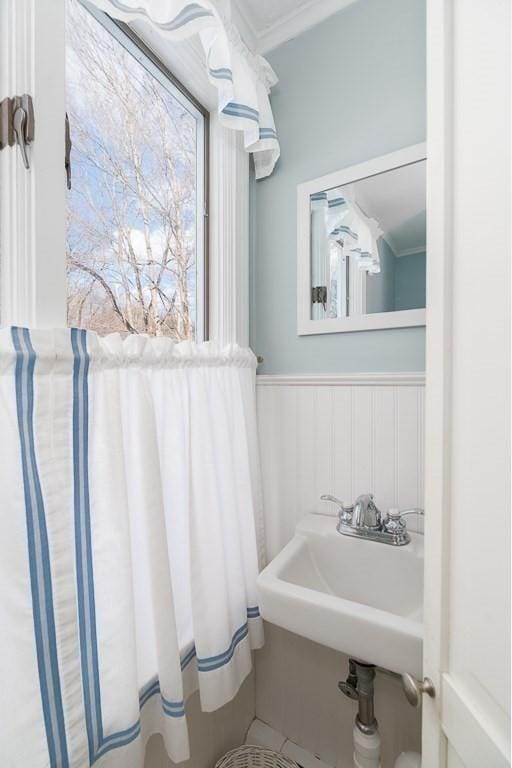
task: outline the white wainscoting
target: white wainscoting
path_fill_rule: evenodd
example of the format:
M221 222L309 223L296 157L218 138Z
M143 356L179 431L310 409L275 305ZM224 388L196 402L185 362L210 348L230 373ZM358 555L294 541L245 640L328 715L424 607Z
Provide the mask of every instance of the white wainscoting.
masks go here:
M291 376L261 375L257 377L258 415L265 516L267 558L273 558L291 538L297 521L307 512L326 510L330 507L320 500L321 494L328 493L352 502L360 493L373 492L379 508L423 506L424 378L423 374L351 374L308 376ZM410 516L407 525L412 529L421 530L421 522Z
M292 537L297 520L307 512L329 509L319 496L325 492L352 502L360 493L374 492L379 508L423 506L424 375L418 374L362 374L357 375L285 376L262 375L257 377L259 435L264 499L267 557L271 560ZM337 681L346 677L348 664L346 656L267 624L265 648L256 654L256 716L302 747L336 768L350 768L352 764L352 733L355 705L337 690ZM399 681L379 674L376 681L376 715L381 727L383 766L392 766L401 750L420 750L421 716L406 701ZM407 523L412 529L416 520L410 516Z
M356 702L345 697L338 689L337 682L348 677L348 657L267 623L265 623L265 647L256 653L256 716L289 739L334 768L353 768L353 725L357 707ZM421 712L408 705L400 681L378 672L375 682L375 712L379 725L382 742L382 768L391 768L401 751L421 751Z

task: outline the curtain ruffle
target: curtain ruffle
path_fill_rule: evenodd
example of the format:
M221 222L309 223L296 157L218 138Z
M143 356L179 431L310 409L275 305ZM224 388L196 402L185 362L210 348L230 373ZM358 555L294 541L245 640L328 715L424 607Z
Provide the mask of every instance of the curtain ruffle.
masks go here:
M117 333L100 336L92 332L87 332L88 348L92 365L96 368L136 367L151 368L230 367L256 369L257 363L256 357L249 348L243 348L235 344L223 345L210 341L198 343L187 341L177 342L167 337L153 337L142 335L125 335ZM66 365L73 358L68 329L56 329L52 330L31 330L31 338L36 349L39 364ZM1 328L0 333L0 372L12 368L16 358L16 354L12 344L11 328Z
M271 174L280 155L280 149L269 99L270 88L277 83L277 77L269 64L263 57L252 54L242 40L236 28L213 0L124 0L89 0L96 6L110 15L128 23L136 18L148 19L162 36L171 41L181 40L198 33L205 53L209 80L218 92L218 111L220 122L227 127L243 132L245 149L253 155L256 179L263 178Z

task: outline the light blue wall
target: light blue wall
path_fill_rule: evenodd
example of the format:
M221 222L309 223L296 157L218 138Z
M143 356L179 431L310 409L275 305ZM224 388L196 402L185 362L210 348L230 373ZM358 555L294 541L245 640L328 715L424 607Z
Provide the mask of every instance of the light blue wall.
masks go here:
M386 312L395 310L395 265L396 259L393 252L384 238L379 238L378 243L378 247L381 271L376 274L368 274L366 281L366 313Z
M426 252L404 256L396 259L395 272L395 306L397 310L404 310L416 308L421 308L426 306Z
M281 144L282 157L272 176L251 186L251 347L266 360L258 370L263 373L418 371L424 369L424 329L416 328L297 337L296 326L296 189L298 184L321 175L425 140L425 57L425 0L358 0L354 4L267 55L280 80L272 92L272 104Z

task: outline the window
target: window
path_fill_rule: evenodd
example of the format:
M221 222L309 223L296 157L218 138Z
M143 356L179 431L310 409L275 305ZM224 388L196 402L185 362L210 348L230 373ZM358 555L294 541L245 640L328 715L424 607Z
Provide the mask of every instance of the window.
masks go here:
M66 97L72 143L72 174L67 206L67 309L68 325L106 333L114 331L168 336L178 339L203 339L206 335L207 256L206 251L207 113L128 29L77 0L68 0L66 36Z

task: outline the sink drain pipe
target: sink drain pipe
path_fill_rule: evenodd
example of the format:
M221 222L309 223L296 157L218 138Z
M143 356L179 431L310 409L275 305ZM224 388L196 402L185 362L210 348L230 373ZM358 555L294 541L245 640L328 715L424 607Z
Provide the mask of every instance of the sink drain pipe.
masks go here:
M349 661L349 675L346 681L338 683L340 690L348 697L358 702L358 710L355 720L353 734L353 759L355 768L381 768L380 753L380 747L381 743L378 725L374 712L374 682L376 667L352 658Z

